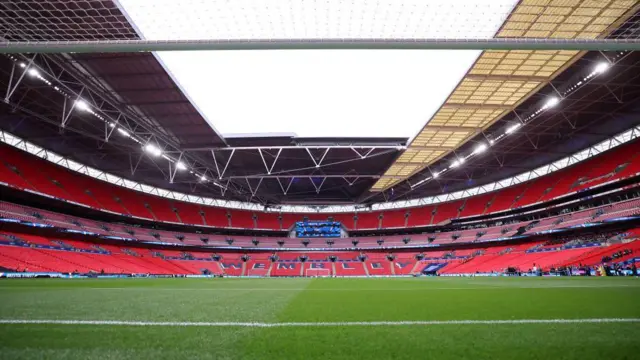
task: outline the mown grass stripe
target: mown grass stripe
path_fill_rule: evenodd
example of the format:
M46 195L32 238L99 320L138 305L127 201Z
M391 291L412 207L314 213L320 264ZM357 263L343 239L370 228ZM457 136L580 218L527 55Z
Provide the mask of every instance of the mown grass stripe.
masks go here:
M497 320L437 320L415 321L364 321L342 322L280 322L276 323L256 322L164 322L142 321L100 320L45 320L9 319L0 319L0 324L23 324L46 325L86 325L109 326L140 326L163 327L243 327L266 328L289 327L337 327L360 326L364 327L385 326L428 326L451 325L501 325L524 324L569 324L592 323L633 323L640 322L640 318L588 318L586 319L519 319Z

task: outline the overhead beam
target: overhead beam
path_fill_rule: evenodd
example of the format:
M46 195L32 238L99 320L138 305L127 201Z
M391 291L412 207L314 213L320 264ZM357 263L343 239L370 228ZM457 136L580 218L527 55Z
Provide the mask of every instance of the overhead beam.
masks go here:
M98 40L82 41L0 41L0 53L83 53L179 51L244 50L317 50L329 49L333 50L366 49L405 50L564 50L591 51L609 51L640 50L640 41L636 39L561 39L513 38L468 39L320 39L273 39L207 40L121 40L100 41Z
M311 177L324 178L379 178L383 176L376 174L368 174L363 175L359 174L335 174L329 175L319 174L315 175L311 174L288 174L286 175L235 175L222 178L223 179L278 179L301 178L307 178Z
M433 130L450 131L454 132L459 131L466 131L470 132L475 131L481 131L482 129L481 127L463 126L440 126L436 125L434 126L427 124L423 130Z
M499 110L501 109L506 110L513 109L511 105L486 104L476 104L458 103L446 102L443 106L443 108L454 108L477 109L481 108L484 109L494 109Z
M183 151L196 151L225 150L229 151L238 150L290 150L296 149L300 150L315 149L378 149L395 149L402 150L407 147L403 145L364 145L359 144L355 145L301 145L279 146L241 146L233 147L235 146L223 147L204 147L184 148Z
M510 75L485 75L467 74L464 78L468 80L481 81L489 80L504 81L515 81L538 82L545 82L549 80L549 78L544 76L532 76Z
M178 104L189 103L189 101L187 100L182 100L166 101L156 100L158 101L137 102L129 102L123 103L124 105L131 106L146 106L165 105L173 105Z
M419 145L412 145L408 148L412 149L427 150L453 150L458 148L454 146L439 146Z
M418 162L414 162L408 161L407 162L403 161L397 161L393 164L396 165L412 165L426 167L429 163Z

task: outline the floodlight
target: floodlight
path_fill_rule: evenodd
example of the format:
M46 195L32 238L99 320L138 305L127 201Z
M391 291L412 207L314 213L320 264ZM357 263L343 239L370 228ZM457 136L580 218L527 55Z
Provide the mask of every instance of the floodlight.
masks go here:
M150 143L149 143L145 146L145 150L152 155L157 157L162 155L162 151L156 146Z
M125 130L121 128L119 128L117 129L120 134L126 137L130 137L130 134Z
M182 170L186 170L186 166L183 162L179 161L175 163L175 165L177 169Z
M200 178L201 181L207 181L207 177L204 175L203 174Z
M557 105L560 101L557 97L552 97L545 103L544 108L551 108Z
M514 132L522 126L522 124L518 122L506 129L506 134L510 134Z
M33 77L38 77L40 75L38 70L35 68L29 68L28 70L28 74Z
M75 107L80 110L83 111L87 111L89 110L89 106L87 102L81 99L79 99L75 101Z
M115 124L113 123L109 123L109 127L114 128L115 126Z
M480 143L475 149L473 153L475 154L479 154L485 152L487 150L488 146L488 145L484 143Z
M19 65L21 68L25 68L26 66L26 64L21 62Z
M598 74L601 74L607 71L610 66L611 65L607 62L601 62L597 64L594 69L594 72Z

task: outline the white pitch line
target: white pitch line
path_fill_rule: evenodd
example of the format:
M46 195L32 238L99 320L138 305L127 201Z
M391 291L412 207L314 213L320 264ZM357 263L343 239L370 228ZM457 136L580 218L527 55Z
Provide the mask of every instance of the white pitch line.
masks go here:
M0 324L26 324L49 325L87 325L110 326L132 326L165 327L240 327L263 328L296 327L352 327L405 326L428 326L451 325L501 325L524 324L572 324L595 323L640 323L640 318L594 318L590 319L522 319L500 320L438 320L416 321L365 321L343 322L284 322L276 323L254 322L163 322L141 321L99 320L34 320L12 319L0 319Z

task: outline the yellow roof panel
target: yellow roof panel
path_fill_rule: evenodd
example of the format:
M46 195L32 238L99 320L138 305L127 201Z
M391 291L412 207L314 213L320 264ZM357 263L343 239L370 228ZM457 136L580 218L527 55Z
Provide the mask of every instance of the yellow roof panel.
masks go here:
M573 61L580 53L576 51L564 50L489 50L483 52L441 108L434 115L401 156L373 186L371 190L378 191L385 190L424 168L448 153L451 149L459 146L481 129L489 126L527 98L541 86L547 83L562 69ZM621 17L637 6L637 0L522 0L495 36L502 37L591 39L604 36L612 25Z

